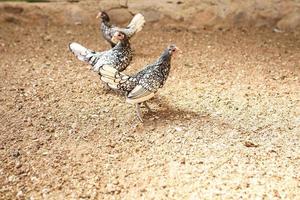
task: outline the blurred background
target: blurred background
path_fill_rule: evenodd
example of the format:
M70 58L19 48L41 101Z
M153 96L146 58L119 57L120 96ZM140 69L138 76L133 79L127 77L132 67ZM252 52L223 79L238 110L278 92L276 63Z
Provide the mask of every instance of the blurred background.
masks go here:
M147 22L156 22L160 20L167 20L178 23L186 28L193 29L211 27L209 28L224 29L233 26L245 26L249 25L257 27L264 27L275 28L279 30L295 30L300 25L300 2L297 0L249 0L242 1L234 0L155 0L151 1L143 0L109 0L97 1L91 0L87 1L75 0L27 0L27 2L49 2L46 7L42 4L38 6L31 4L2 4L0 8L1 10L1 19L5 21L24 22L29 22L32 18L37 23L41 22L47 18L47 22L60 23L92 23L95 10L109 10L114 20L119 23L124 23L128 21L133 13L139 12L143 13L146 17ZM5 1L8 2L26 2L17 0L15 1ZM43 6L42 10L37 7Z

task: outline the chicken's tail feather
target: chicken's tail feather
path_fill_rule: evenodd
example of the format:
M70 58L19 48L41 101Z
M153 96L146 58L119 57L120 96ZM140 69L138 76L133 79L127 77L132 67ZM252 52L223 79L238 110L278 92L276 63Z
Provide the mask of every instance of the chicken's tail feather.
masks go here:
M84 47L78 43L74 42L73 42L69 44L69 48L72 53L80 60L88 63L92 65L93 67L97 60L97 58L96 53L93 51Z
M117 70L111 65L103 65L99 72L100 76L101 76L101 80L108 84L108 86L112 88L113 89L119 89L120 84L124 83L129 80L130 77L122 73Z
M145 19L143 15L139 13L135 15L127 27L132 30L130 31L133 33L135 33L141 31L145 23Z

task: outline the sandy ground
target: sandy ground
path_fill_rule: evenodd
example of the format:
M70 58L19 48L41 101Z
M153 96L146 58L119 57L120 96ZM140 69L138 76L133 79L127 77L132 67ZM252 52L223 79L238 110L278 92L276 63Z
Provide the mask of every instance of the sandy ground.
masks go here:
M172 70L166 85L150 103L154 111L150 113L143 109L144 124L138 122L133 105L126 104L122 96L106 91L97 74L90 71L87 65L75 59L66 46L70 41L77 41L92 49L99 50L107 49L109 45L100 38L98 30L95 26L27 26L10 23L4 23L0 29L0 160L0 199L219 199L295 199L300 196L300 121L299 112L300 39L299 34L285 33L275 33L268 30L241 29L215 32L204 30L192 32L162 25L154 30L149 24L132 42L136 57L126 73L133 73L156 58L169 43L175 43L183 50L183 54L176 57L172 62Z

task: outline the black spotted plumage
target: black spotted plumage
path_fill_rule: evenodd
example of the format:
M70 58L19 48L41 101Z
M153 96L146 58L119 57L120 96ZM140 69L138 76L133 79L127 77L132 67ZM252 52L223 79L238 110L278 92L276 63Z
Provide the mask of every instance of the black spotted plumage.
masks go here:
M107 42L109 42L109 43L113 48L116 44L111 40L112 38L112 37L117 30L115 29L116 27L110 24L109 21L105 20L102 20L101 25L100 23L100 28L102 35Z
M99 72L103 65L110 65L114 66L115 69L121 72L121 71L125 70L132 60L133 55L132 54L132 50L130 44L126 35L120 32L116 32L114 37L121 37L121 38L115 47L107 51L100 52L96 52L86 48L77 43L71 43L69 46L70 49L79 60L84 61L90 64L95 72Z
M136 74L131 76L129 76L114 69L114 67L110 65L105 65L100 71L100 75L102 80L108 84L112 88L126 93L126 101L137 105L138 115L140 120L142 121L140 114L139 107L141 103L144 103L148 100L152 98L159 88L163 87L166 81L170 71L171 65L171 59L172 55L178 48L174 45L170 45L154 63L147 66Z
M113 48L116 44L112 39L113 35L118 31L123 32L127 37L129 39L137 32L139 32L142 28L145 22L144 16L139 13L135 15L127 27L123 28L118 27L110 23L110 19L107 13L103 11L98 14L97 18L100 17L101 19L100 26L100 30L105 40L110 43L110 44Z

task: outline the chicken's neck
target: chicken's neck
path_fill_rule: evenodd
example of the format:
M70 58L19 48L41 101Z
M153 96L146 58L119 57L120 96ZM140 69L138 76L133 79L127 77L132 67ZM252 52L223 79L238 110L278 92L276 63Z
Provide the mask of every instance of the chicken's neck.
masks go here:
M109 21L110 20L107 20L103 19L101 23L106 26L111 27L111 25Z
M158 60L157 62L159 62L157 63L163 66L168 66L169 68L171 60L171 55L168 50L165 50L161 55Z
M118 50L126 48L130 48L130 42L129 44L128 40L122 40L124 41L119 41L115 47L112 49L117 50Z

